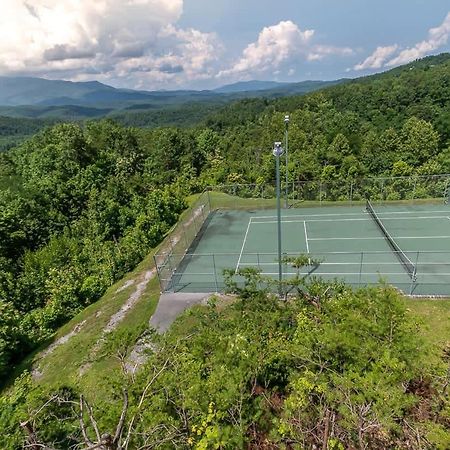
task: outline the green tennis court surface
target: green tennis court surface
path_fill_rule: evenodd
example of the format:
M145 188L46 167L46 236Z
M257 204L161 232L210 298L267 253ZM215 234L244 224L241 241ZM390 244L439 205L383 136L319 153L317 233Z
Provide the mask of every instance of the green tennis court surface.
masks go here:
M382 279L397 287L407 294L422 295L450 295L450 207L444 204L374 206L381 223L402 252L401 256L397 255L377 224L362 205L350 207L335 206L331 207L291 209L282 211L282 253L295 256L301 253L307 253L321 261L319 265L304 268L301 273L331 279L341 279L355 286L378 283ZM211 213L197 238L188 250L182 261L173 271L169 290L191 292L223 290L223 269L236 269L254 266L266 275L278 278L277 245L277 223L275 210L238 211L220 210ZM289 266L283 266L283 278L293 277L296 270ZM409 273L405 258L410 262L412 268Z

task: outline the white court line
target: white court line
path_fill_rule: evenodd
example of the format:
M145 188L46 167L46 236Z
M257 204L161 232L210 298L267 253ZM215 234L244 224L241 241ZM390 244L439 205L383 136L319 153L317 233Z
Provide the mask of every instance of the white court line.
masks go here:
M306 221L303 221L304 226L304 230L306 243L306 248L308 255L309 253L309 248L308 237L306 225Z
M235 273L238 271L240 262L242 256L246 241L249 230L252 223L252 217L250 217L247 227L243 242L240 253L238 261L236 266Z
M317 276L328 275L338 276L353 275L360 275L360 272L342 272L344 273L338 272L322 272L313 274L313 275ZM373 273L369 272L361 272L361 275L376 275L381 276L402 275L406 275L406 272L395 273L393 272L377 272ZM440 273L436 274L422 273L415 274L422 279L426 277L437 277L442 276L449 277L450 273ZM278 275L278 272L269 272L271 273L262 272L261 275ZM298 275L295 272L289 273L284 272L284 275ZM300 275L307 275L310 273L300 273Z
M450 217L444 216L429 216L407 217L388 217L378 216L382 220L407 220L409 221L419 219L450 219ZM371 218L354 218L350 219L313 219L307 221L309 222L343 222L370 221L374 220ZM277 220L272 220L268 221L252 221L252 224L264 224L277 223ZM281 223L301 223L303 220L282 220Z
M313 274L317 276L328 275L332 275L336 276L341 275L345 276L346 275L360 275L360 272L345 272L344 273L338 272L320 272ZM361 272L361 275L377 275L381 276L394 275L407 275L405 271L397 273L393 272ZM261 275L278 275L278 272L262 272ZM284 272L284 275L297 275L297 272L288 273ZM300 275L308 275L308 272L304 273L300 272ZM441 275L450 275L450 274L439 274ZM438 275L438 274L433 274L433 276ZM424 275L423 273L418 275Z
M297 217L302 218L314 217L337 216L361 216L361 214L366 214L365 208L359 212L351 213L337 213L315 214L289 215L287 216L293 218ZM384 214L416 214L421 211L387 211L383 212L377 211L377 213L380 217ZM256 216L252 219L261 219L272 218L276 219L276 216ZM443 210L429 211L429 213L443 213L448 214L448 208L447 210Z
M195 275L196 276L213 276L216 274L214 273L191 273L183 272L182 275L182 277Z
M334 237L330 238L309 238L310 241L322 241L343 240L382 240L387 239L384 237ZM391 236L394 240L399 239L433 239L450 238L450 236Z
M273 266L277 267L279 263L273 262L275 263L251 263L241 262L239 266L252 266L256 267L263 266ZM360 266L361 262L337 262L333 263L331 262L327 263L323 262L318 265L323 266L328 265L332 266L337 265L355 265ZM364 262L363 265L367 266L372 265L376 266L381 265L392 265L396 266L402 263L396 262ZM439 265L446 266L450 265L450 263L442 262L429 262L425 263L420 263L417 265L425 267L429 265ZM409 253L414 253L413 251Z

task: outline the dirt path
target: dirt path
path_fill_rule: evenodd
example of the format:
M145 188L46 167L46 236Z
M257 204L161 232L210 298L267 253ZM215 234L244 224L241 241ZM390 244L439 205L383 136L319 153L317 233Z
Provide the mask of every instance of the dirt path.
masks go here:
M113 331L124 318L128 312L128 311L132 309L139 300L146 287L148 283L155 275L157 269L153 269L145 272L143 281L138 284L135 291L131 294L126 303L122 306L118 312L113 315L104 329L102 333L109 333ZM118 292L124 289L128 282L119 290L115 292ZM129 287L130 285L126 286Z
M46 349L39 355L39 361L40 361L50 354L58 347L66 343L73 337L79 333L84 326L87 320L83 320L83 321L76 325L72 331L58 339L54 342ZM35 380L39 379L42 375L40 368L38 364L33 367L31 372L32 378Z
M117 312L111 316L110 320L102 331L102 335L92 347L89 353L89 360L94 360L106 339L106 335L114 331L123 320L128 312L133 308L140 299L147 286L149 281L156 275L156 269L152 269L145 272L143 280L138 283L135 291L131 294L127 300ZM79 368L78 374L81 376L91 367L92 363L88 362ZM124 287L120 288L115 292L120 292ZM126 286L129 287L131 283Z

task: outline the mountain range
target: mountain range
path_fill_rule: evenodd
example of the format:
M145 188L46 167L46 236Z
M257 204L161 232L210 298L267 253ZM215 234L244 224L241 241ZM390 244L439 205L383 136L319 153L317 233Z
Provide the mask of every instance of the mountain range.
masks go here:
M213 90L201 90L147 91L115 88L97 81L81 82L76 82L29 77L0 77L0 115L12 117L53 118L68 118L72 119L104 116L121 111L137 111L163 109L193 103L223 104L230 101L244 98L263 97L272 98L305 93L343 82L347 80L325 81L306 81L295 83L281 83L270 81L255 81L240 82L220 87Z

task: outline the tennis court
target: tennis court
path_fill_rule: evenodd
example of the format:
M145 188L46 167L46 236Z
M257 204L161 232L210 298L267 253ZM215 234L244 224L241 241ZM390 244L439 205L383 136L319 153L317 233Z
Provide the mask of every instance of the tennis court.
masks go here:
M292 257L305 252L322 262L302 269L300 273L331 279L341 279L355 286L379 283L380 278L397 287L407 294L422 295L450 295L450 207L441 203L432 204L375 206L375 213L368 212L365 205L304 208L282 210L282 253ZM206 291L219 291L223 289L223 269L257 268L265 275L278 278L277 243L277 225L276 210L258 210L250 211L218 210L210 213L202 228L180 263L172 268L169 289L175 291L197 292ZM288 278L296 274L296 270L286 264L283 268L283 277ZM171 265L170 256L165 264Z

